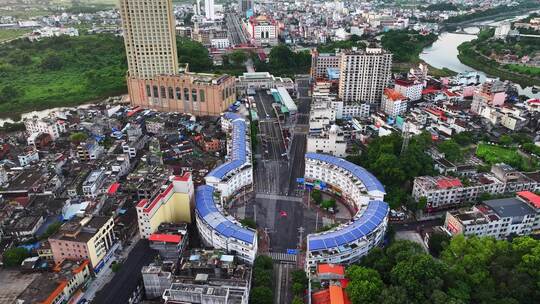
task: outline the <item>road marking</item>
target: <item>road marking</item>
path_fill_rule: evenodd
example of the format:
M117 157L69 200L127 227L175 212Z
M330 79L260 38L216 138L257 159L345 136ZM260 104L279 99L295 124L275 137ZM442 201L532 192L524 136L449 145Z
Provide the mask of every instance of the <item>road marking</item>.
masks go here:
M302 202L303 200L302 198L287 196L271 194L257 193L256 196L257 199L267 199L278 200L287 201Z

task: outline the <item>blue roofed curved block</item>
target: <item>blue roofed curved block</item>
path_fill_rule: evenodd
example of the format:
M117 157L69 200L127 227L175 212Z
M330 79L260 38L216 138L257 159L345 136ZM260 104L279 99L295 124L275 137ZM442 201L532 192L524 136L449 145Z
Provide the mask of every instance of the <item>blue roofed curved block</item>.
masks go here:
M306 153L305 157L310 159L322 161L342 168L343 169L350 172L354 176L361 181L368 191L378 191L385 192L384 186L382 184L375 176L368 171L362 167L354 164L341 158L336 157L324 154L314 153Z
M352 219L352 222L345 227L341 227L331 231L315 234L308 235L308 251L324 250L334 248L360 239L376 230L385 219L389 211L389 207L387 203L379 200L371 200L362 214Z
M224 216L221 211L217 207L214 198L214 187L207 185L202 185L197 188L195 195L195 201L196 209L201 219L215 231L228 238L234 238L250 244L255 244L255 231L245 228L239 224L232 221Z

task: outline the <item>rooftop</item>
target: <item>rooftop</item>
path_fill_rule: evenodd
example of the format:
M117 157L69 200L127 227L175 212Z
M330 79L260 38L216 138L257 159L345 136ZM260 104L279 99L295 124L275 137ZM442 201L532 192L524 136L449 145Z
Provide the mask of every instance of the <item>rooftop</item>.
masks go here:
M522 217L527 215L531 215L535 214L535 210L524 202L516 198L504 198L500 199L490 200L483 202L483 203L491 208L495 213L501 217Z

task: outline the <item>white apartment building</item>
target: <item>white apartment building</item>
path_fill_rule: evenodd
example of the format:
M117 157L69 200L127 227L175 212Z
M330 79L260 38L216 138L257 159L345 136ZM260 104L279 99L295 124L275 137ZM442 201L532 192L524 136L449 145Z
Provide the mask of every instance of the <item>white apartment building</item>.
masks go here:
M35 162L39 161L39 154L37 150L30 150L21 155L18 155L19 164L23 167Z
M341 264L350 264L357 261L382 241L387 227L389 207L383 200L385 193L383 185L371 174L363 168L353 164L343 159L321 154L307 153L305 167L305 184L312 187L315 181L324 182L326 186L323 190L342 197L344 202L357 211L352 221L325 232L309 234L307 238L306 271L313 271L318 264L324 263Z
M249 263L253 263L258 248L256 231L242 226L234 217L224 214L223 205L236 196L251 190L253 179L253 174L248 127L244 118L234 113L225 113L221 118L222 127L229 135L227 147L228 161L212 170L205 178L206 184L197 188L195 197L197 226L201 238L206 245L219 249L223 249L235 254L243 260Z
M179 69L175 36L175 18L173 13L172 0L120 0L119 8L122 21L123 33L128 64L128 76L143 79L150 79L158 75L164 74L169 75L177 74Z
M400 93L407 98L412 101L416 101L421 99L422 97L423 84L419 82L416 82L412 80L408 80L396 79L395 82L394 90Z
M512 235L526 235L537 233L540 227L540 196L528 191L518 192L516 198L508 198L489 200L474 206L470 208L450 211L446 213L444 228L453 235L461 234L468 236L493 237L497 239L505 239Z
M355 50L341 52L340 68L339 97L345 102L357 101L362 102L366 102L374 106L378 106L381 102L383 91L389 84L391 78L392 54L380 48L368 48L365 50Z
M24 120L24 124L28 135L36 133L46 133L50 135L52 140L55 140L61 136L61 134L66 132L66 126L64 121L56 119L51 117L39 118L36 116Z
M142 238L147 238L157 230L160 224L165 223L179 223L184 222L189 224L192 220L192 216L194 192L194 186L190 172L180 176L172 176L166 184L162 185L160 193L150 199L144 199L139 202L136 207L139 231Z
M249 18L246 23L243 24L247 32L252 43L257 46L274 46L278 44L278 28L275 20L267 16L262 15L261 16L253 17Z
M403 114L407 111L408 105L408 99L404 95L397 91L389 88L386 88L383 95L381 105L381 110L386 114L392 117L395 117Z
M307 153L323 153L332 155L340 157L345 157L346 155L347 142L345 141L345 137L343 133L339 126L332 124L334 125L327 125L326 128L316 133L310 133L307 137Z
M207 20L215 20L215 5L214 0L205 0L204 5L205 12L205 16Z
M230 47L230 42L228 38L211 38L210 41L212 47L218 49L226 49Z
M86 196L93 197L97 197L97 196L102 189L102 185L105 179L105 172L102 170L97 169L91 172L88 176L83 183L82 190L84 195Z

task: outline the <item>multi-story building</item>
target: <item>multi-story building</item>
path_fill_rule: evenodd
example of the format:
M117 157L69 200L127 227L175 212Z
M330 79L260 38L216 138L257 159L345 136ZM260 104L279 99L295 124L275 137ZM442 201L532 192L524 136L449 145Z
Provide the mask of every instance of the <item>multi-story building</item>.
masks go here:
M110 256L110 250L113 246L115 239L113 230L114 224L113 217L97 216L92 217L76 218L71 220L63 224L59 231L48 239L53 255L55 263L59 263L65 260L70 260L81 261L86 259L90 261L91 266L96 273L103 267L104 263Z
M253 72L249 73L245 73L237 78L236 83L236 87L239 92L243 93L247 93L251 90L265 89L269 89L279 87L284 87L288 89L293 89L295 85L293 80L289 78L276 77L267 72Z
M163 292L162 297L166 304L185 303L204 303L227 304L248 304L251 284L251 268L246 265L237 263L235 256L219 250L192 250L189 254L182 258L178 272L174 277L169 287Z
M77 158L81 161L86 161L95 160L101 157L101 156L105 151L103 146L96 142L95 138L90 138L85 141L86 142L81 142L77 147Z
M251 158L249 129L245 120L238 115L231 113L225 113L222 118L222 128L225 133L231 134L227 140L227 155L229 155L229 160L211 171L205 177L206 184L215 188L220 192L221 196L224 200L228 200L241 191L250 191L250 188L253 183L253 170Z
M254 16L250 17L243 25L245 29L248 34L252 44L256 46L274 46L278 44L278 27L276 21L268 16L262 15L256 17Z
M225 113L222 119L222 129L227 130L232 130L230 138L227 145L229 160L211 171L205 178L207 185L199 186L196 192L196 209L197 227L202 240L205 244L218 249L223 249L236 254L240 258L249 263L253 263L258 248L256 231L244 227L231 216L225 216L222 206L233 198L251 190L253 179L253 172L248 134L246 133L249 129L246 125L246 121L237 114Z
M122 19L125 46L128 64L128 71L129 77L144 79L151 79L157 75L173 75L178 73L178 63L177 50L175 36L175 18L173 13L172 0L157 0L153 1L139 0L120 0L120 12Z
M474 93L470 111L475 114L480 114L483 108L487 106L502 106L506 99L506 84L498 79L489 79L480 86L477 89Z
M52 140L58 139L61 135L61 134L66 132L66 126L64 121L50 117L41 118L35 117L25 119L24 124L28 135L35 133L45 133L50 135Z
M311 62L312 60L311 69L311 76L315 79L326 79L328 69L339 69L340 65L341 55L338 53L319 53L316 48L311 51Z
M401 93L395 90L389 88L385 88L381 104L381 110L386 114L392 117L395 117L403 114L407 111L408 103L409 99Z
M24 304L41 303L46 304L69 303L71 299L82 287L86 283L91 279L91 275L90 264L88 260L83 260L77 264L71 261L64 261L56 265L52 268L52 272L43 273L36 277L17 298L18 299L13 303Z
M305 186L312 187L316 182L323 190L341 197L344 203L357 212L352 220L333 229L320 233L309 234L307 238L306 270L311 271L319 264L325 263L342 264L348 264L356 262L382 241L387 227L389 207L383 200L385 193L383 185L371 174L363 168L340 158L321 154L307 153L305 157Z
M422 97L423 84L420 82L412 80L406 79L396 79L394 83L395 83L394 90L400 93L407 98L412 101L416 101L421 99Z
M161 187L161 192L150 199L142 199L136 206L138 222L139 232L142 238L149 238L153 233L157 231L159 226L163 223L179 223L183 222L190 223L192 220L194 189L192 178L190 173L185 173L181 176L172 176L166 184Z
M105 180L105 173L102 169L98 169L91 172L90 173L87 177L83 183L82 188L83 194L86 196L95 198L99 193L102 189L102 186Z
M156 232L155 232L148 237L151 248L159 252L160 257L165 260L176 261L180 257L187 246L188 238L187 223L161 223Z
M254 0L238 0L238 8L239 12L244 14L251 10L253 13L254 7Z
M447 212L444 226L452 235L461 234L468 236L489 236L498 239L504 239L512 235L528 235L538 230L540 221L540 196L528 191L518 192L516 198L505 198L485 201L468 209L455 210Z
M340 69L339 96L344 102L357 101L366 102L374 107L378 106L381 101L383 92L390 82L392 62L392 54L380 48L368 48L364 50L353 49L341 52Z
M191 113L198 116L217 116L235 101L235 79L227 75L204 74L190 73L187 65L180 70L177 58L175 31L175 21L173 13L171 0L148 1L142 0L121 0L120 9L124 31L124 38L128 62L128 70L127 85L131 104L160 111Z
M214 20L215 18L215 9L214 0L205 0L204 9L205 7L205 16L207 20Z
M145 292L147 299L153 299L161 297L166 289L167 289L171 286L173 278L173 272L175 271L175 267L176 261L165 261L160 265L156 265L152 264L147 266L143 266L141 270Z
M37 150L33 149L27 151L22 154L18 155L19 164L23 167L35 162L39 161L39 154Z
M347 142L346 142L344 133L338 125L327 125L327 127L316 133L310 133L307 137L307 152L318 153L323 153L332 155L340 157L345 157L346 155Z

